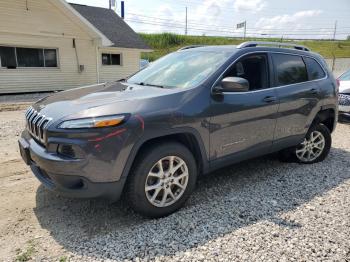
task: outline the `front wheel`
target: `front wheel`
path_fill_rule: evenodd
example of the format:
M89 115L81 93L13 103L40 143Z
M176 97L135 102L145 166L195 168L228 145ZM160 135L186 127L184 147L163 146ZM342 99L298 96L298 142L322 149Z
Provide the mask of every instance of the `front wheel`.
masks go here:
M293 148L285 150L280 155L282 160L287 161L295 161L301 163L307 164L311 164L323 161L327 156L330 150L332 141L331 135L329 129L325 125L321 124L316 124L311 126L303 141L297 146Z
M154 146L142 153L137 159L134 167L130 176L127 191L127 197L133 209L144 216L156 218L165 216L174 212L182 206L188 198L195 186L197 175L197 169L195 160L191 152L184 146L178 143L167 143Z

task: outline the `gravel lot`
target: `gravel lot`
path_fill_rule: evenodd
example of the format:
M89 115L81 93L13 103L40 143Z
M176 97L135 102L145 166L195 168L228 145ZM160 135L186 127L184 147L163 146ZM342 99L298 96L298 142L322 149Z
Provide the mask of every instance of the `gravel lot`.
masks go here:
M311 165L288 164L279 162L274 155L242 163L216 172L200 179L196 190L184 209L168 217L155 220L145 219L135 214L122 202L111 204L102 200L75 200L63 198L49 192L39 184L20 159L17 147L17 138L24 124L22 111L11 111L3 110L0 114L0 247L0 260L5 261L21 260L50 261L121 261L125 260L188 261L350 261L350 126L339 124L333 136L333 147L329 157L322 163Z

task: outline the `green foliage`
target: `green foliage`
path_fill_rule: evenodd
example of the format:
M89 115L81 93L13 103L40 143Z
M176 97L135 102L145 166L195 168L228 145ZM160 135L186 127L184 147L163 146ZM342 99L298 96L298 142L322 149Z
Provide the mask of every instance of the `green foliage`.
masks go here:
M142 58L153 61L169 53L177 50L184 46L195 45L237 45L245 41L240 38L221 37L201 36L187 36L168 33L164 33L160 34L139 34L154 51L150 53L143 53ZM321 40L313 40L293 41L284 39L285 42L292 42L308 46L311 50L319 53L326 58L332 58L334 53L335 57L350 57L350 40L339 41ZM248 38L247 40L277 41L281 39L273 38L269 39L263 38Z
M29 241L29 245L25 251L21 252L21 250L19 249L15 250L17 251L17 255L15 259L15 261L20 262L25 262L31 260L35 252L36 252L35 247L33 242Z
M67 262L68 260L69 259L65 256L63 256L59 258L59 262Z

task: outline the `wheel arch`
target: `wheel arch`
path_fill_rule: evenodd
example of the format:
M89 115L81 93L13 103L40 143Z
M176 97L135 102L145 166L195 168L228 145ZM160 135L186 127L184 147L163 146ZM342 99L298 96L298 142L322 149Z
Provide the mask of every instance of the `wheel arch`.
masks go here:
M321 109L316 115L314 119L312 124L316 124L321 123L325 125L329 130L332 133L334 130L336 126L337 120L336 110L332 107L322 107Z
M143 138L134 145L131 151L127 160L121 177L125 179L128 175L135 161L140 154L150 146L157 144L169 142L171 141L180 143L189 149L193 154L196 161L199 172L199 174L206 173L209 169L209 163L205 147L203 142L198 132L190 128L188 129L184 129L172 130L160 135L145 137Z

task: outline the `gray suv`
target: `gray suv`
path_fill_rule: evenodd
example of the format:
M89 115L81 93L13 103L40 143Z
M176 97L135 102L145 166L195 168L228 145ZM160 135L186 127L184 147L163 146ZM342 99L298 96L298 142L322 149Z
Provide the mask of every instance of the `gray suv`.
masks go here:
M105 197L116 202L122 194L134 209L145 216L158 217L168 215L181 207L194 189L198 176L237 162L278 151L282 160L310 164L321 161L328 155L331 145L331 134L337 122L338 110L337 102L338 94L337 83L322 57L303 46L281 43L257 42L246 42L238 46L190 46L161 58L127 79L115 82L74 89L54 94L39 101L29 108L25 114L27 125L19 141L20 151L23 159L31 168L34 174L48 189L70 197Z

